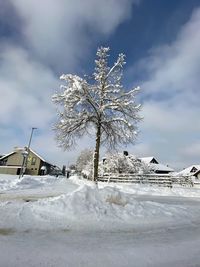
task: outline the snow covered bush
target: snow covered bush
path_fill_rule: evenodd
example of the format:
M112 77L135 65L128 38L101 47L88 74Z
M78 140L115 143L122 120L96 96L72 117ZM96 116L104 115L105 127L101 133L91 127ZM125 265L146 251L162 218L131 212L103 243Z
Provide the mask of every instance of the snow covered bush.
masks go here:
M92 76L82 78L76 75L68 74L64 74L59 78L64 81L64 85L61 85L62 92L58 92L52 96L52 102L62 107L58 112L58 120L55 126L56 135L59 146L65 149L69 148L76 144L76 140L87 134L91 134L95 133L96 138L93 161L93 180L97 182L98 176L99 160L100 146L105 145L111 147L115 147L120 144L133 143L137 134L137 123L141 119L139 115L140 107L136 102L135 97L139 90L139 87L129 90L125 89L122 84L122 79L123 75L122 71L125 64L125 55L120 53L114 65L109 67L108 63L109 51L108 47L102 47L97 50L97 58L95 61L95 70Z
M142 162L141 161L141 160L132 155L125 155L122 153L117 153L113 154L109 154L106 158L105 157L102 164L101 165L101 169L102 167L104 173L127 173L142 174L146 174L151 172L147 165Z

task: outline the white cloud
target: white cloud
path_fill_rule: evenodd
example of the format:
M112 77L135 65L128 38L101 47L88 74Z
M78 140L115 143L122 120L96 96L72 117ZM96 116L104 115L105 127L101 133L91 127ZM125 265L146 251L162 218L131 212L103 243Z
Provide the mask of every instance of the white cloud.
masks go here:
M197 86L199 81L200 67L200 56L199 52L200 40L200 34L199 30L200 26L200 9L197 9L193 14L190 20L187 24L183 26L176 39L172 44L159 47L152 49L151 56L147 59L141 61L140 66L146 71L151 74L151 79L144 82L143 86L147 93L162 93L168 95L172 93L179 94L186 94L190 97L188 100L193 100L193 93L198 93Z
M23 127L30 126L36 124L40 127L49 123L52 119L52 114L54 110L51 104L51 99L50 97L53 90L58 84L57 79L51 71L43 65L29 57L28 53L24 50L20 48L14 47L8 45L3 51L0 69L0 92L1 96L0 115L0 120L3 124Z
M128 18L132 7L132 3L138 3L138 0L104 0L100 1L96 0L76 0L72 1L68 0L45 0L41 1L37 0L8 0L6 5L2 2L0 7L6 6L1 16L9 17L9 27L12 29L12 23L20 22L18 26L13 28L18 30L19 36L16 42L16 34L4 37L4 41L0 45L0 125L1 129L0 136L1 141L0 152L9 152L17 145L26 145L28 140L31 127L35 126L39 128L37 132L34 136L32 145L45 157L49 158L53 162L62 164L73 161L77 153L77 151L63 153L57 148L53 137L52 126L56 113L55 108L51 102L51 96L59 87L59 83L58 76L63 72L71 72L80 70L80 61L87 62L90 55L90 51L102 37L105 40L116 28L121 23ZM88 146L89 141L85 139L78 146L79 149ZM9 4L13 6L16 14L12 11L12 15L5 13L10 11ZM12 21L14 14L16 18Z
M195 162L199 161L199 154L195 148L189 144L196 143L199 137L200 127L199 119L200 109L199 103L200 93L199 89L200 79L200 55L199 51L200 43L200 8L194 11L189 21L183 26L176 39L172 43L152 48L149 52L149 57L142 59L138 64L133 67L134 71L139 71L144 74L147 78L141 83L142 93L144 97L143 113L144 117L144 121L141 127L141 142L148 143L152 150L152 154L160 155L161 159L175 166L181 168L188 165L193 161ZM185 156L184 147L190 146L190 158Z
M200 110L200 106L185 105L177 99L177 103L172 106L170 105L170 101L166 99L165 101L160 102L152 101L148 101L144 104L143 109L144 123L142 126L144 131L152 127L153 130L162 134L174 134L178 133L189 134L200 131L200 124L197 123L199 118Z
M76 68L81 59L86 58L92 45L94 44L95 39L99 39L103 35L108 35L123 21L129 17L132 3L139 1L127 0L103 0L99 1L89 0L72 0L42 0L44 1L29 0L28 5L26 0L11 0L20 15L26 22L25 27L23 27L23 33L27 43L38 57L45 62L54 66L60 70Z

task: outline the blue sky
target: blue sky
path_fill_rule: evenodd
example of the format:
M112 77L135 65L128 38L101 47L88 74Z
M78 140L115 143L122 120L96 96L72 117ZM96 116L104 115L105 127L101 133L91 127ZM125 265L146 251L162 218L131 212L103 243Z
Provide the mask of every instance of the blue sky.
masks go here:
M199 103L200 65L200 2L196 0L176 0L172 1L156 0L83 0L42 0L0 0L0 141L0 153L8 153L16 146L23 146L28 143L31 127L38 127L33 136L32 148L49 160L60 165L70 163L74 161L79 151L86 147L94 145L93 141L87 137L80 141L76 150L64 152L56 147L52 125L55 120L56 114L55 108L51 102L51 96L60 86L59 76L63 73L76 73L80 75L91 73L94 65L95 54L97 47L102 45L111 47L110 59L112 63L118 53L125 52L127 63L124 70L124 83L128 89L139 84L141 91L138 101L143 103L142 114L145 120L139 125L140 132L136 145L125 148L139 156L154 156L160 161L177 169L181 169L191 164L199 164L200 146L200 125L199 121L200 109Z

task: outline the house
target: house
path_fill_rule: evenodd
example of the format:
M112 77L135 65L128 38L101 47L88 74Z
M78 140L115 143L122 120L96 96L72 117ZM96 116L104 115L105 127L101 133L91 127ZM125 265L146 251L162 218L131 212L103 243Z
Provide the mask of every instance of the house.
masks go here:
M27 148L15 148L15 150L8 154L0 158L0 173L3 174L8 174L19 175L21 171L22 165L26 154L28 156L27 161L25 172L25 174L34 175L48 174L57 167L48 162L42 157L37 153L31 149L30 148L28 153Z
M147 173L152 172L158 174L168 174L175 171L173 169L169 167L159 163L154 157L148 157L138 158L133 155L129 154L128 151L123 151L123 153L118 153L114 155L107 158L105 156L103 159L103 166L106 166L106 162L108 164L110 169L112 168L110 167L117 169L120 173L124 172L137 173L142 173L140 172Z
M169 167L159 163L154 157L143 157L138 159L140 160L147 165L150 169L152 171L158 174L168 174L172 172L174 172L174 170L173 169Z
M200 165L193 165L189 166L188 168L186 168L178 173L178 175L185 176L194 176L199 179L200 179Z
M123 151L123 153L118 153L112 156L103 158L103 166L106 166L106 163L109 163L111 169L111 166L116 169L117 168L120 173L125 172L135 173L139 173L142 171L146 173L151 172L158 174L168 174L174 172L174 170L173 169L169 167L159 163L154 157L146 157L138 158L133 155L129 154L128 151ZM118 159L117 163L116 159Z

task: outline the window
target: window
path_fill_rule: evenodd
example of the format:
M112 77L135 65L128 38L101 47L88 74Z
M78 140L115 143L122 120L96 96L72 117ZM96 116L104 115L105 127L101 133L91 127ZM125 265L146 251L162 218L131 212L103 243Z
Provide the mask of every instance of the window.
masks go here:
M7 165L7 159L3 159L5 160L0 161L0 165Z
M196 172L197 170L196 166L195 168L194 166L191 170L192 173Z
M35 165L36 163L36 157L32 157L31 164L31 165Z

